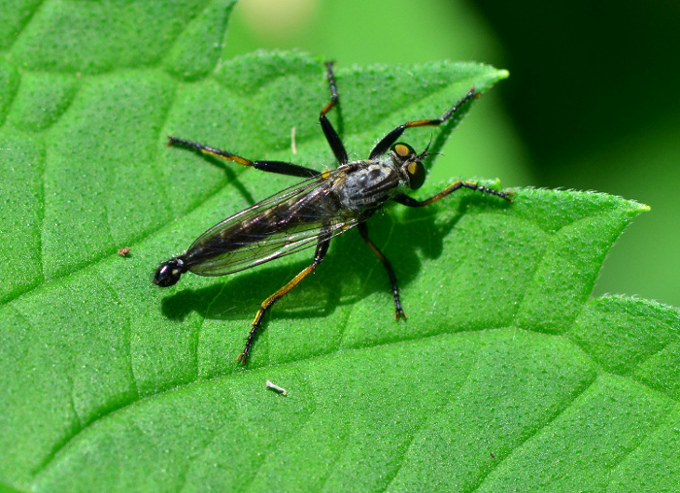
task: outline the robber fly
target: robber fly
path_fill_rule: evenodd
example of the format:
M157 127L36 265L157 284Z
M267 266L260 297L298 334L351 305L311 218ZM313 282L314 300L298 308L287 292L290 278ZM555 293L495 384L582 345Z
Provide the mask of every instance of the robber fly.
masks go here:
M407 122L394 128L374 146L366 160L350 161L344 145L326 115L337 104L338 94L331 61L326 65L331 97L319 114L321 127L339 165L336 169L322 172L287 162L275 161L253 161L220 149L170 136L168 144L187 148L263 171L305 178L302 182L278 193L220 222L201 235L185 253L163 262L156 271L153 282L160 287L173 286L186 271L203 276L220 276L240 271L307 248L316 247L312 262L284 286L262 302L253 322L243 352L236 358L245 365L265 314L273 305L317 268L326 254L332 238L355 227L367 245L384 266L390 279L395 307L395 319L405 318L395 274L390 262L369 238L366 221L387 202L392 200L408 207L423 207L439 200L459 189L466 188L497 196L510 202L512 193L494 190L472 182L456 181L441 192L421 202L406 195L404 191L420 189L425 179L424 159L428 149L418 154L410 145L396 141L407 128L439 125L460 113L461 107L480 94L473 89L439 118Z

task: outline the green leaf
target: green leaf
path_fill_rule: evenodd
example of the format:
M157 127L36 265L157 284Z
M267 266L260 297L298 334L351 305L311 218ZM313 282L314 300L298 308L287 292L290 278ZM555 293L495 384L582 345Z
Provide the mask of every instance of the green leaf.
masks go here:
M158 289L149 282L157 263L185 249L202 231L223 218L296 181L289 177L267 175L164 146L167 133L220 146L251 158L291 160L321 170L334 162L317 122L318 112L329 97L322 60L297 53L259 53L219 63L219 50L232 1L206 3L117 3L113 12L97 4L46 3L28 19L22 6L8 10L0 32L4 55L0 63L0 198L0 244L5 258L0 276L0 451L0 486L28 491L126 490L348 490L550 491L611 489L619 491L672 490L678 482L679 315L675 309L621 296L587 300L605 255L626 225L646 207L622 199L594 193L517 190L513 205L465 190L420 211L393 206L370 221L371 237L393 262L409 321L396 323L385 271L354 232L337 238L319 270L273 308L246 369L235 362L259 303L308 264L310 251L225 278L209 279L187 275L175 288ZM336 67L342 105L331 116L353 158L365 157L375 140L405 121L439 116L473 86L483 92L508 73L478 64L433 63L415 66ZM417 149L441 144L452 128L412 130L403 137ZM426 198L449 183L428 183L416 195ZM266 379L288 389L285 397L264 388ZM123 245L132 247L128 258L116 253ZM294 127L297 155L290 149Z

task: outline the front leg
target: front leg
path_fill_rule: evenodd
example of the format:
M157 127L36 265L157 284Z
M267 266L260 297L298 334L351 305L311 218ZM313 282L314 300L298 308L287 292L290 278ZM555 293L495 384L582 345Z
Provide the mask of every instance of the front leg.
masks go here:
M460 100L439 118L420 120L408 122L398 126L391 131L376 144L370 154L369 159L374 159L386 153L388 150L404 132L406 129L411 128L425 126L439 126L451 117L460 118L460 111L463 106L471 100L480 96L472 87L467 95Z
M393 200L403 205L410 207L422 207L433 203L443 198L457 190L463 188L471 189L502 198L508 202L512 202L512 197L514 193L511 191L506 192L500 191L483 186L473 182L466 182L458 180L441 192L423 201L419 201L409 196L402 194L396 196Z

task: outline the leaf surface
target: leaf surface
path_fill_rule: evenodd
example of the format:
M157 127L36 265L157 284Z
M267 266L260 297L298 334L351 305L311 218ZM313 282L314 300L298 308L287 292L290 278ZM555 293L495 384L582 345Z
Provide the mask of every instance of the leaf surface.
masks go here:
M408 320L394 323L392 299L383 268L354 232L335 239L321 268L273 308L246 370L235 363L258 304L308 264L310 251L225 278L209 279L187 275L178 286L163 290L150 285L150 277L158 263L185 249L201 232L227 216L295 182L294 178L262 174L164 146L167 133L204 142L255 159L289 160L321 170L335 165L316 118L329 96L322 60L297 53L260 53L220 62L219 53L232 1L112 4L56 2L7 8L0 29L1 215L0 240L5 262L0 274L0 376L0 478L4 486L27 491L182 489L191 490L442 490L460 491L671 490L678 481L678 311L631 297L588 298L608 249L644 205L596 193L518 190L513 204L463 191L420 211L393 206L369 221L370 235L396 267ZM336 67L341 105L331 116L353 158L364 158L377 139L404 121L439 116L473 86L483 92L508 73L478 64L433 63L414 66ZM402 138L418 149L440 146L453 127L413 130ZM416 195L424 199L449 183L428 183ZM266 379L288 389L285 397L265 389ZM124 245L132 248L128 258L115 253ZM297 154L290 149L293 127Z

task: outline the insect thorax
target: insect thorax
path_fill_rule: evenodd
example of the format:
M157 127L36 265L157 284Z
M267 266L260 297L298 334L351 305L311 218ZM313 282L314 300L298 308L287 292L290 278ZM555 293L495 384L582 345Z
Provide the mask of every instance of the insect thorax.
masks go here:
M400 189L407 185L407 177L387 158L386 159L358 161L350 164L351 168L342 181L334 184L334 191L338 198L341 208L358 212L363 212L376 209L395 196Z

